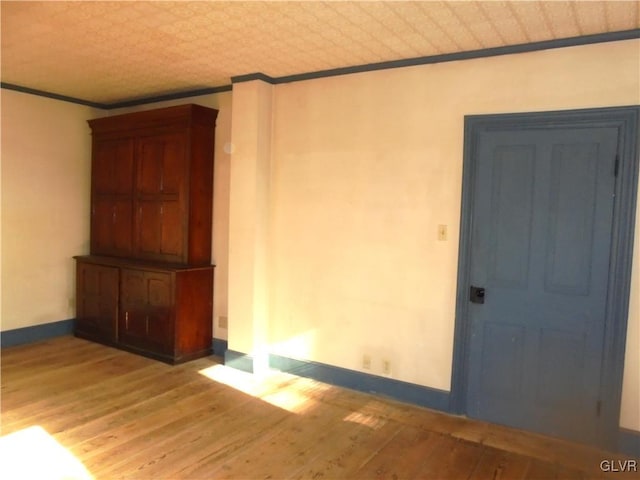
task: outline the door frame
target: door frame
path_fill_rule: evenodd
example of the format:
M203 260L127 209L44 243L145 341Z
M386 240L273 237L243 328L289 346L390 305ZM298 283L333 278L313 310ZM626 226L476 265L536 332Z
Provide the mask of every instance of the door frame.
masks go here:
M615 179L615 192L611 252L605 322L603 360L601 378L600 415L597 427L599 446L612 450L617 447L631 279L633 243L639 168L638 149L640 106L617 107L541 112L479 115L464 116L463 178L455 322L450 402L450 412L466 415L468 402L466 392L468 383L470 338L469 298L474 188L476 176L479 135L483 132L495 130L525 130L533 129L611 127L617 128L619 132L617 175Z

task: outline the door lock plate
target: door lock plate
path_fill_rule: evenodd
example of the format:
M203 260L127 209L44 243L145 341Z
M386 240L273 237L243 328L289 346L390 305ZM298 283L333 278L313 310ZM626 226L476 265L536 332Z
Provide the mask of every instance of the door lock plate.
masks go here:
M471 303L484 304L485 300L485 288L481 287L470 286L470 299Z

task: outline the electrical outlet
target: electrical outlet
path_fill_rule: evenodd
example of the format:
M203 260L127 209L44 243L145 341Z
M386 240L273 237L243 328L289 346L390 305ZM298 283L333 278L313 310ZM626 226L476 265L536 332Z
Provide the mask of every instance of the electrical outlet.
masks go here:
M383 359L382 364L382 366L383 374L387 375L391 375L391 361L387 359Z
M228 327L228 317L226 316L219 316L218 319L218 327L221 328L227 329Z
M362 368L368 370L372 369L371 368L371 358L370 356L365 354L362 359Z

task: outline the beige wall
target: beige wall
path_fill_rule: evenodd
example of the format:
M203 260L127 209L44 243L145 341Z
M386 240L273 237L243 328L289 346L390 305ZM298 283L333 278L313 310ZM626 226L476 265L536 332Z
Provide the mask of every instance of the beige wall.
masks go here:
M2 331L67 319L75 317L74 255L88 253L89 213L90 132L86 121L100 112L91 108L3 89L1 93L1 147L2 169L1 225L2 305L0 321Z
M371 373L381 375L383 359L391 362L391 378L449 391L451 377L462 170L463 118L468 114L540 111L640 104L640 42L635 40L465 61L388 70L277 85L274 93L269 226L270 291L269 350L284 355L362 371L362 355L371 355ZM629 325L621 425L640 431L638 387L638 259L634 265L634 289ZM231 317L230 349L242 343L234 338L234 328L247 331L243 319ZM251 259L236 252L239 261L232 268L252 269ZM437 225L448 225L448 241L437 241ZM232 178L231 203L242 184Z

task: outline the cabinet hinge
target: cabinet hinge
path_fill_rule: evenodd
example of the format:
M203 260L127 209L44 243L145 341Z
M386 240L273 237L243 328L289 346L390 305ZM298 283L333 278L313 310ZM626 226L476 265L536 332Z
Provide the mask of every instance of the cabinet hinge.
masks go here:
M619 156L620 155L616 154L614 166L614 176L616 177L618 176L619 166Z

